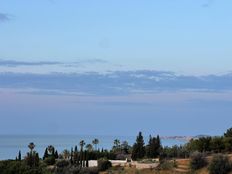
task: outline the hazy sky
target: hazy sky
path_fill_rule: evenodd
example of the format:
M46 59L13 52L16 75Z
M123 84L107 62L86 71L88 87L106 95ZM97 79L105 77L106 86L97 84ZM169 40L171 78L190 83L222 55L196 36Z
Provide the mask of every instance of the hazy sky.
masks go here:
M36 134L120 134L135 135L140 129L147 133L159 133L165 135L219 134L232 125L231 113L232 99L232 53L231 49L232 41L232 10L232 0L226 0L126 0L111 1L107 0L62 0L41 0L37 1L25 0L0 0L0 133L5 134Z
M51 60L72 61L79 58L88 59L98 58L106 60L116 64L127 65L136 68L144 68L164 70L170 70L189 73L214 73L230 71L232 64L231 53L232 29L231 10L232 2L228 0L155 0L157 1L149 0L145 1L135 0L120 0L116 1L100 0L97 1L89 0L82 1L78 0L69 0L65 1L53 0L42 0L38 1L24 0L8 0L6 1L0 0L0 12L7 15L8 20L1 24L0 41L0 58L5 59L40 60Z

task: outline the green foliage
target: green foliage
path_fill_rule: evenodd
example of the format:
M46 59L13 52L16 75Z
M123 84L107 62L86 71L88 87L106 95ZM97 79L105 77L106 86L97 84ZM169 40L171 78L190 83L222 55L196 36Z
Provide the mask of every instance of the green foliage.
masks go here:
M62 154L63 158L65 159L69 159L71 155L69 150L65 149Z
M96 137L92 142L92 143L95 147L95 152L97 150L97 146L99 143L99 141Z
M142 132L139 132L139 135L137 137L136 142L133 146L132 153L132 158L133 160L142 159L145 155L145 151L144 140L142 134Z
M58 159L59 155L57 149L54 154L55 159Z
M199 152L193 152L195 153L191 154L190 159L190 166L191 170L197 170L202 168L206 166L207 165L207 161L206 160L205 155Z
M162 160L158 168L160 170L170 170L176 167L177 167L176 161L174 160Z
M96 167L92 167L90 168L82 168L79 173L80 174L98 174L99 172L98 173L98 168Z
M127 141L123 141L121 145L120 144L121 150L121 152L125 154L129 154L131 149L131 147L128 143Z
M220 154L216 154L218 155L215 155L210 163L209 167L208 170L209 168L209 173L212 174L225 174L229 173L229 172L231 169L231 164L228 157L224 155Z
M188 146L189 151L193 152L197 151L202 152L207 152L211 151L211 147L212 139L211 137L200 137L202 138L192 140L189 142L187 146Z
M159 135L156 137L154 137L150 136L149 142L147 146L146 147L146 154L148 158L155 158L159 156L160 154L161 147L161 143L160 140Z
M232 139L232 128L228 129L227 130L224 134L225 137L231 137Z
M44 153L43 160L44 160L49 156L48 153L48 149L46 148Z
M161 160L165 158L169 159L174 158L186 158L190 156L190 152L187 147L188 146L180 146L174 145L176 146L168 147L161 148L160 153L160 158Z
M61 160L57 162L56 165L58 168L64 168L68 166L69 166L69 162L66 160Z
M217 137L205 137L197 139L192 140L187 144L187 148L189 152L199 151L200 152L212 152L216 153L227 152L231 152L232 150L232 137L224 137L221 136Z
M25 157L25 161L28 166L33 167L38 167L39 165L39 160L40 162L39 155L36 151L34 151L32 152L27 153L27 156Z
M109 160L101 159L99 160L98 161L98 170L101 171L105 171L111 167L112 167L112 164Z
M43 161L48 165L53 165L57 162L56 161L54 156L50 156L48 157Z
M19 151L18 155L18 159L20 162L22 157L21 156L21 151Z
M210 143L211 148L211 152L212 151L216 153L221 153L225 148L225 146L223 142L223 137L215 137L211 139L211 145Z
M13 161L7 160L9 161L0 161L0 174L51 174L46 168L40 165L36 167L31 167L26 164L25 161Z
M226 152L232 152L232 137L224 137L223 140L224 147Z

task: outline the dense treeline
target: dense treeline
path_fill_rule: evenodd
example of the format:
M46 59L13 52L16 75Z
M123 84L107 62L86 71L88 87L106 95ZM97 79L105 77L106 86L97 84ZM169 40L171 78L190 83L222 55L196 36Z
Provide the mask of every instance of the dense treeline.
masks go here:
M133 160L135 160L142 159L146 157L147 158L155 158L159 157L162 148L161 146L161 142L158 134L157 137L153 137L150 135L148 144L146 146L143 137L142 132L139 132L139 134L136 139L136 143L133 145L132 152L132 156L131 156Z
M187 158L193 153L197 151L197 152L208 153L208 154L213 153L231 153L232 151L232 128L231 128L227 130L223 136L219 136L211 137L210 136L202 137L196 139L192 139L186 144L182 146L180 146L166 147L162 148L160 155L161 158Z

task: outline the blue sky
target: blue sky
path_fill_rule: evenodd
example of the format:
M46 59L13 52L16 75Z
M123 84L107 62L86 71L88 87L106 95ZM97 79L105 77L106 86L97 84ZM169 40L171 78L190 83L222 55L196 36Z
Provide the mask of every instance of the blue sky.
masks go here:
M231 33L232 29L231 12L232 2L229 0L162 0L152 1L126 0L111 1L105 0L94 1L88 0L82 1L70 0L66 1L50 0L31 1L27 0L18 1L14 0L0 1L0 109L1 115L0 130L1 134L27 134L29 130L33 134L51 134L55 133L72 134L124 134L133 135L142 129L146 134L153 133L159 133L163 135L177 134L181 135L212 134L219 134L232 125L231 115L232 87L232 58L231 45L232 37ZM90 130L84 126L87 121L91 128ZM63 123L71 126L64 128ZM27 129L28 122L32 122ZM122 129L117 130L120 124ZM14 128L8 126L13 124ZM78 126L74 127L77 121Z

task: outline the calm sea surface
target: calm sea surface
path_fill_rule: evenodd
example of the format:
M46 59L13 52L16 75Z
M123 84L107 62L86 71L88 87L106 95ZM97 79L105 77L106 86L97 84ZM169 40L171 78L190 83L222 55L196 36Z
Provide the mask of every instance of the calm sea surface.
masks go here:
M41 158L42 157L45 149L48 145L53 145L57 149L59 153L63 151L65 149L69 149L69 150L74 146L79 144L80 140L85 140L86 144L91 143L94 138L95 138L99 139L100 143L99 142L98 148L110 149L113 145L114 138L115 139L119 139L121 142L126 140L132 146L135 141L136 137L130 136L91 136L69 135L0 135L0 160L7 159L15 159L16 155L17 155L19 150L21 150L22 154L22 156L25 156L26 152L28 152L28 147L27 147L30 142L34 142L35 146L36 144L35 150L40 153L39 154ZM174 140L170 139L166 139L164 140L160 140L162 141L162 145L165 146L180 145L186 143L186 141ZM147 142L147 138L145 136L145 142Z

